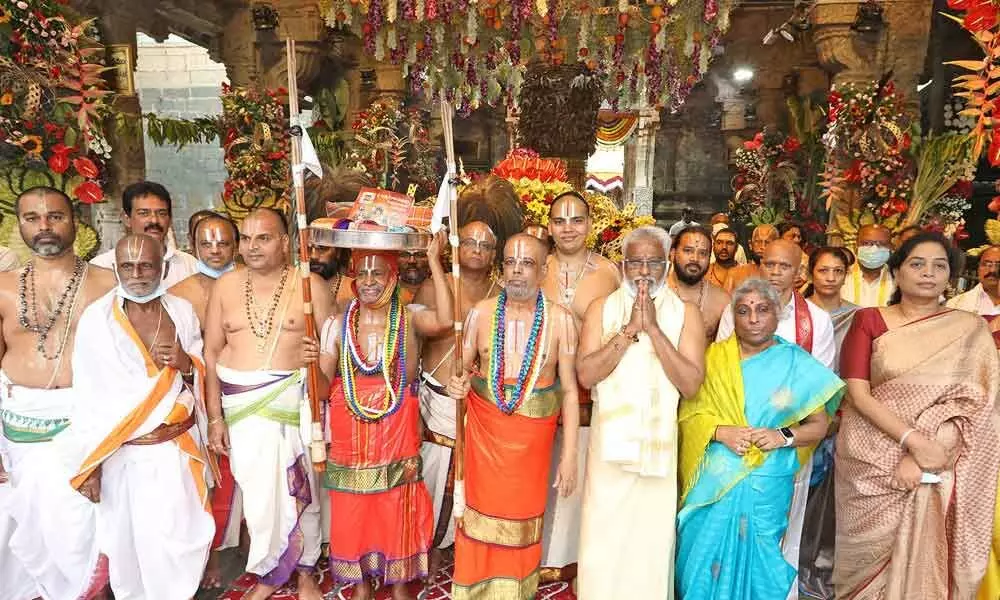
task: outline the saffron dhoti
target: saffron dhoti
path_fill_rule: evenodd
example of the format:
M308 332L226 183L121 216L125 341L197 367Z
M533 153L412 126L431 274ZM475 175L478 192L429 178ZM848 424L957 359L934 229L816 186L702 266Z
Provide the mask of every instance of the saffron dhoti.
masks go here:
M422 480L419 428L419 405L417 396L408 388L398 410L374 422L362 422L348 408L340 380L332 385L329 410L331 440L324 484L329 491L331 515L330 568L334 578L340 581L359 582L366 578L382 578L386 584L402 583L426 577L428 572L428 551L431 544L433 520L430 497ZM361 404L375 406L385 393L385 381L381 375L356 376L356 399Z
M26 597L63 598L73 599L84 597L92 587L99 588L107 583L106 562L101 561L96 536L96 506L69 486L71 469L62 436L69 426L75 394L71 388L48 390L13 385L5 375L0 374L0 414L3 430L4 464L11 481L0 487L6 509L0 515L0 561L0 598L18 600L25 589L33 591ZM29 581L8 579L16 570L31 577Z
M553 444L561 405L561 395L556 385L545 387L540 383L511 415L503 414L495 404L486 399L491 396L483 379L474 377L467 404L466 439L472 442L465 445L465 481L467 501L462 528L456 532L456 559L452 597L456 600L481 599L530 600L536 596L542 553L541 541ZM505 392L509 397L513 386L506 385Z
M320 552L320 508L314 475L306 455L306 448L311 420L308 403L304 401L301 371L239 371L217 364L216 369L221 384L222 402L230 437L230 469L242 492L244 516L250 536L247 571L259 575L264 585L279 586L285 583L297 569L314 567Z

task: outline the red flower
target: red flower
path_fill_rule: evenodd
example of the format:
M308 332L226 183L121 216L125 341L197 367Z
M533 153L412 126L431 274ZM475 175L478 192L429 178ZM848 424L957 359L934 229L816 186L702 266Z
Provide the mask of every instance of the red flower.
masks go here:
M845 182L850 183L857 183L861 181L861 161L855 159L852 163L849 169L845 172L844 177Z
M969 9L963 21L963 26L971 32L975 33L991 29L997 24L997 9L989 2L982 2Z
M782 145L783 151L788 154L792 154L799 150L802 146L798 139L793 136L788 136Z
M73 194L77 199L86 204L94 204L102 201L104 197L103 191L94 181L85 181L76 187Z
M72 147L68 147L64 144L60 142L53 145L50 149L53 154L58 154L66 156L76 150Z
M912 139L911 134L907 133L903 135L901 142L900 147L903 151L910 149L912 143Z
M989 163L990 161L991 166L1000 166L1000 128L994 129L990 144L987 152Z
M266 160L280 160L285 158L285 152L270 152L265 155Z
M964 223L961 223L958 227L954 233L953 238L956 242L962 241L968 239L970 236L968 232L966 231Z
M898 214L904 213L907 210L908 206L907 202L903 199L898 197L894 197L889 200L888 205L893 213Z
M946 194L967 198L971 198L973 191L973 186L972 181L966 181L959 181L954 184Z
M79 157L73 160L73 165L77 172L84 177L90 179L95 179L100 176L100 172L96 165L89 158L83 157Z
M616 240L620 233L610 228L608 228L601 232L601 235L600 235L602 242L607 243Z
M987 207L989 211L1000 214L1000 196L994 196L991 200Z
M57 174L62 174L69 168L69 161L67 153L58 153L54 152L47 161L50 170Z

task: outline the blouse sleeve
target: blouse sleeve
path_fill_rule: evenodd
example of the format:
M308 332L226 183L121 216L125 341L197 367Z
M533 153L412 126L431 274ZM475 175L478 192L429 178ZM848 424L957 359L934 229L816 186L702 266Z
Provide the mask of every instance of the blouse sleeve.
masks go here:
M857 379L870 380L872 348L873 341L884 332L884 323L877 308L868 308L858 310L854 317L852 324L844 338L841 349L840 377L844 379Z

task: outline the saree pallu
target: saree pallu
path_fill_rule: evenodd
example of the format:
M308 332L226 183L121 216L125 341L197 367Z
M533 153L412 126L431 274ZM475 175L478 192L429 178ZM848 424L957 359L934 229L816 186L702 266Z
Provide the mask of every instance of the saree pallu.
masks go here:
M484 380L474 377L468 399L465 454L465 481L467 500L462 527L456 532L455 565L452 594L453 600L531 600L536 596L542 553L541 542L549 476L550 460L561 402L558 386L539 384L512 415L506 415L497 408ZM513 387L508 385L504 390L509 397Z
M728 425L773 428L793 425L817 411L835 412L844 383L799 347L776 337L776 344L761 353L741 361L736 336L710 346L706 359L706 380L696 397L682 404L680 413L682 505L678 515L677 590L681 600L773 600L787 597L798 570L783 557L782 540L788 526L796 473L809 458L810 448L781 448L766 452L753 447L743 456L736 455L720 442L712 441L716 427Z
M359 420L347 408L342 382L339 378L332 386L328 413L331 439L323 485L330 491L330 570L336 580L359 583L366 578L382 578L385 584L402 583L426 577L428 572L428 556L433 534L432 501L422 478L419 399L409 386L397 411L370 424ZM367 406L379 406L384 402L385 382L381 375L365 376L358 375L356 379L357 401Z
M903 453L898 443L848 406L842 417L836 451L837 530L834 581L838 598L857 599L947 598L960 600L974 598L986 568L1000 459L994 416L1000 372L992 339L982 318L970 313L952 310L884 332L872 342L870 379L873 397L909 425L959 453L954 467L941 473L942 484L923 484L911 491L894 489L890 484Z

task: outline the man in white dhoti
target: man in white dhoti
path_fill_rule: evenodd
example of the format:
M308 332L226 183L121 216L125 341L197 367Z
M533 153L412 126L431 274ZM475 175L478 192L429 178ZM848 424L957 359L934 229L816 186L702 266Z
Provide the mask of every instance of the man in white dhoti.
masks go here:
M677 410L679 398L695 395L704 377L705 334L701 314L696 306L684 303L665 285L670 238L661 228L641 227L628 234L623 243L624 284L607 298L593 302L584 316L576 370L582 387L591 388L595 406L583 493L578 590L580 600L615 598L670 599L674 595L673 570L677 492Z
M87 308L80 319L73 358L75 401L71 439L83 457L70 484L98 506L98 542L108 558L112 591L117 599L177 600L191 598L197 592L215 529L209 506L208 490L212 481L201 430L207 425L200 386L203 374L201 333L193 307L185 300L168 294L162 281L163 249L158 239L142 234L129 234L116 245L118 287Z
M452 453L454 447L456 408L455 401L448 396L445 386L454 369L454 333L450 330L445 335L428 339L421 352L422 371L419 391L420 411L425 427L420 453L423 461L423 478L433 501L434 531L430 569L432 575L440 565L440 550L452 546L455 538L455 523L452 517L454 472ZM480 220L463 225L459 231L459 262L461 266L461 309L463 322L471 309L479 302L498 294L501 288L490 276L496 261L497 239L490 226ZM449 286L453 283L448 275Z
M320 590L311 572L319 556L321 543L319 490L306 448L311 436L311 416L303 385L303 344L305 318L297 284L299 276L289 263L289 234L283 215L271 209L257 209L240 224L240 252L247 266L219 277L209 301L205 329L210 446L214 452L228 452L232 473L243 494L243 511L250 537L247 570L261 578L247 598L258 600L269 597L298 570L298 596L305 600L321 600ZM313 314L319 323L327 321L332 303L328 288L319 276L312 273Z
M0 370L0 419L3 431L0 444L0 600L43 597L47 600L86 597L107 585L107 569L95 539L96 508L68 485L72 470L63 446L76 395L72 388L71 358L77 318L83 309L113 286L113 275L104 269L90 268L72 253L76 225L71 200L59 190L39 186L21 193L15 205L22 240L32 249L32 258L20 271L0 274L0 316L2 337Z
M796 344L808 352L825 367L832 370L837 350L832 319L828 313L803 297L794 287L802 255L800 248L789 240L779 239L768 245L761 260L761 271L764 278L777 289L783 308L779 316L776 335ZM791 565L798 568L801 537L810 478L813 464L809 462L797 472L788 525L782 547L786 558ZM716 341L726 340L734 331L732 305L726 307L720 323ZM789 600L799 597L797 580L789 592Z
M971 289L950 299L947 303L948 307L975 313L984 316L992 316L1000 313L1000 291L998 291L998 276L1000 276L1000 246L993 245L987 248L978 256L977 276L980 282Z
M551 205L548 230L556 247L547 262L547 273L541 285L546 298L568 310L573 317L574 325L579 329L586 310L591 303L612 293L620 285L620 273L615 265L599 254L588 249L586 243L593 225L589 206L583 197L575 192L567 192L557 197ZM579 533L581 513L582 488L578 487L571 496L561 497L555 488L550 486L544 521L542 570L541 581L571 580L576 576L579 547ZM583 480L589 441L592 404L588 389L579 388L578 393L580 404L580 427L577 440L578 458L578 480ZM557 465L562 453L564 440L563 429L558 428L553 449L553 464ZM557 469L553 469L551 477L555 478Z

